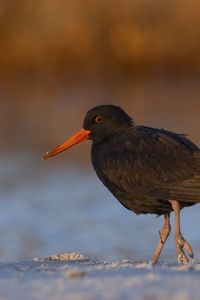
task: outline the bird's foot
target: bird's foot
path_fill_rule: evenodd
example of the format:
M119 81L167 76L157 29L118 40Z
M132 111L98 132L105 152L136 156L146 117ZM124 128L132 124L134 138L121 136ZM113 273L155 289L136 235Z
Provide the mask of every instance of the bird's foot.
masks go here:
M189 243L185 240L181 233L177 235L176 234L174 238L175 248L178 255L178 263L188 264L187 263L189 262L189 258L186 256L185 252L186 252L192 260L194 256L192 248Z

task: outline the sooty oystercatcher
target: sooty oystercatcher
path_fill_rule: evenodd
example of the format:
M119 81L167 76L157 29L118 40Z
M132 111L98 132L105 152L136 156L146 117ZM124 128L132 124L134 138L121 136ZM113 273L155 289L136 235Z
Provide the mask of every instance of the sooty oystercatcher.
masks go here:
M173 210L175 217L175 225L174 242L179 262L187 263L189 260L186 254L193 259L193 252L191 246L184 238L181 232L180 219L180 210L185 207L193 205L200 202L200 149L183 135L165 130L135 125L134 120L127 115L121 108L113 105L100 105L88 111L85 117L82 129L62 144L44 155L44 160L59 153L86 139L92 139L92 148L91 155L93 166L98 176L103 183L120 202L124 206L137 214L148 214L164 215L164 225L160 232L160 238L152 259L153 265L157 262L165 242L169 235L171 230L170 221L170 214Z

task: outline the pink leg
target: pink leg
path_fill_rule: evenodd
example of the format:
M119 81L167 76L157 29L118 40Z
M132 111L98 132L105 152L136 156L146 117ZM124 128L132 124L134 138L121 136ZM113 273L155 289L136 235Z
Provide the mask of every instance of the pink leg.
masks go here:
M160 237L160 239L158 243L153 256L151 260L153 264L156 264L158 260L165 243L169 235L171 230L170 221L170 214L165 214L164 217L164 223L163 228L159 231Z
M181 263L187 263L189 260L184 251L185 250L190 257L193 258L193 251L190 245L184 238L181 232L180 225L180 205L178 201L174 200L170 200L169 202L170 202L174 211L175 219L175 225L174 242L175 248L178 255L178 262Z

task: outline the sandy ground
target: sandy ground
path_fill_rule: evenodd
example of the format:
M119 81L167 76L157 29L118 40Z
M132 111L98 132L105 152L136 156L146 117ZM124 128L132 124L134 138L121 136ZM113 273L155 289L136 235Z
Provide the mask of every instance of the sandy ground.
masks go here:
M159 238L158 231L162 226L163 220L150 215L144 216L138 216L123 208L103 186L95 176L92 170L70 168L69 164L58 163L52 160L47 164L41 164L40 160L36 161L40 155L19 155L14 156L5 156L0 159L1 172L0 177L0 189L1 193L0 212L0 300L94 300L103 299L114 300L139 299L150 300L165 299L188 300L199 299L200 289L200 236L199 232L200 224L200 205L182 210L181 218L183 235L193 246L196 263L183 266L177 264L173 243L174 220L171 216L172 233L163 250L159 264L154 268L146 261L151 257ZM62 253L68 251L69 255L53 256L51 260L47 259L30 259L34 257L45 257L53 253ZM72 253L78 251L84 254Z
M27 261L15 263L4 263L0 265L0 300L17 299L35 299L64 300L68 299L73 300L107 299L111 300L124 299L142 299L146 300L167 299L186 300L199 299L200 287L199 281L200 269L200 263L196 263L184 265L161 263L153 267L147 262L135 262L126 260L114 262L101 262L86 258L77 253L73 253L65 256L53 256L53 260L36 258L31 261Z

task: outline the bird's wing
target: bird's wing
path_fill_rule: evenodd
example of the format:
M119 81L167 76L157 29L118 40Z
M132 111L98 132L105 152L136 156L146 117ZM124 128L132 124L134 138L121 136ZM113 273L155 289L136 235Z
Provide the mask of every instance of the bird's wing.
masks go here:
M145 161L143 160L144 165L148 165L149 168L153 169L156 175L160 177L161 181L165 184L170 183L181 182L184 180L195 177L193 176L200 174L200 151L198 147L193 143L184 135L178 134L162 129L156 129L145 127L140 127L139 138L140 142L143 146L140 152L142 159L145 158Z
M159 163L166 175L165 181L161 183L158 188L153 191L155 196L164 195L169 199L178 199L184 202L200 202L200 152L198 147L193 143L184 135L182 135L167 131L162 129L163 130L156 130L156 134L158 138L157 146L155 145L156 154L162 158ZM165 149L162 153L157 149L163 145ZM166 162L168 165L167 167Z
M193 177L193 178L185 180L178 184L174 185L173 184L168 187L169 194L171 199L179 199L183 202L200 202L200 176L197 175Z
M200 177L200 152L197 146L190 141L185 136L163 130L149 128L140 126L133 133L131 130L125 135L121 135L118 140L115 138L115 145L113 142L109 150L105 152L102 162L102 168L100 176L102 181L118 187L119 189L133 191L142 190L142 192L151 193L156 197L175 197L176 199L180 195L183 200L187 198L191 195L191 199L200 199L200 181L198 183L198 174ZM189 189L187 185L189 183L188 179L192 181ZM193 196L197 193L199 196Z

